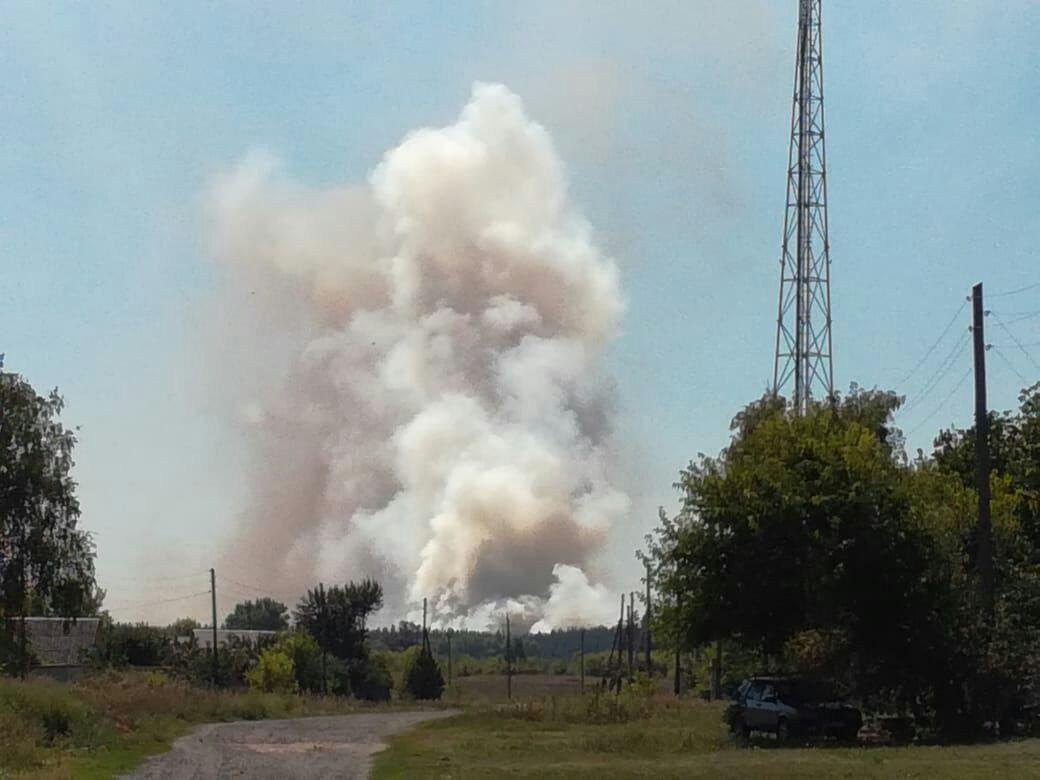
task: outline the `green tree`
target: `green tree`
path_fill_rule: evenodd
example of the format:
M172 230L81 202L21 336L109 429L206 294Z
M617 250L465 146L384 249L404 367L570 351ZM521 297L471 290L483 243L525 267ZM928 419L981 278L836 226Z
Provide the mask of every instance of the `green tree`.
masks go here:
M332 586L323 592L319 589L309 589L295 610L296 623L314 637L320 646L329 653L344 660L360 659L366 657L367 617L382 605L382 588L375 580L367 579L357 583L351 582L344 586Z
M413 656L405 671L405 689L409 695L418 700L439 700L443 693L445 682L440 668L432 654L428 644L424 644L418 653Z
M293 661L287 654L275 648L267 648L261 652L255 666L245 673L245 677L251 688L271 693L294 693L298 690Z
M265 597L254 600L249 600L236 604L233 611L225 618L224 625L227 629L280 631L288 628L289 622L289 611L287 606L273 599Z
M97 590L94 575L95 550L89 534L78 528L80 510L71 473L75 435L58 421L64 402L56 390L42 397L18 374L0 372L0 633L12 634L11 618L20 617L17 668L24 674L29 662L25 617L35 605L40 612L71 618L96 609Z
M322 669L321 650L317 642L307 632L300 630L286 632L280 635L272 648L284 654L292 660L297 684L300 690L311 692L319 692L323 691L322 680ZM334 691L335 687L330 680L329 689ZM333 676L330 669L330 678Z
M791 642L807 631L829 637L825 645L845 656L847 668L858 670L849 680L866 688L898 677L913 652L913 629L929 611L921 581L926 568L927 538L907 523L910 507L900 466L902 436L887 423L899 400L894 394L853 388L849 397L811 406L803 416L795 413L779 399L768 396L750 405L733 420L733 440L718 458L702 456L681 473L682 511L674 520L666 517L649 541L648 557L656 571L662 599L657 619L665 633L687 650L723 638L758 650L764 662L778 662Z

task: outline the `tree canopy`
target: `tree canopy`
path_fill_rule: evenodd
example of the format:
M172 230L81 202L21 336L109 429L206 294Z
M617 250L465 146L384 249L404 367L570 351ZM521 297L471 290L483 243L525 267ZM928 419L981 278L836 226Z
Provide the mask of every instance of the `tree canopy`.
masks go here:
M296 622L312 636L324 650L339 658L346 660L359 659L365 656L366 623L368 616L382 605L383 594L381 585L373 580L366 579L359 582L333 586L323 591L317 588L309 589L294 611Z
M226 629L280 631L289 627L289 611L286 605L271 598L264 597L254 600L249 600L236 604L232 612L225 618L224 625Z
M762 670L826 673L874 703L932 713L943 731L959 734L1010 717L1040 682L1040 558L1037 551L1036 497L1040 477L1040 398L1037 387L1024 391L1019 413L994 416L995 468L991 485L997 583L995 608L984 608L974 566L975 495L973 434L969 431L944 431L937 436L935 456L908 461L891 416L901 401L895 394L854 388L847 397L814 404L802 415L771 395L747 405L734 419L732 442L718 457L702 456L679 474L683 508L675 518L662 513L659 527L648 539L647 561L653 565L659 596L657 622L662 636L689 650L716 639L758 653Z
M0 618L23 617L32 611L72 618L97 609L99 596L94 577L94 548L90 535L78 527L80 510L71 473L75 435L58 420L64 404L56 389L46 396L41 396L18 374L0 372ZM0 632L10 632L9 620L0 621ZM22 652L22 669L27 661Z

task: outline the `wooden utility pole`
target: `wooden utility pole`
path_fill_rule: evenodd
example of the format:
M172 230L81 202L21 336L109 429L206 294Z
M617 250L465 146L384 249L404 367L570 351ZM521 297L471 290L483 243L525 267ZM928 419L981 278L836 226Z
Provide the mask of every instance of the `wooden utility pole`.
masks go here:
M628 623L628 675L629 681L633 679L635 660L635 633L634 592L630 592Z
M452 651L451 642L453 629L449 627L446 633L447 641L448 673L448 685L452 685Z
M327 695L327 648L328 643L327 618L326 597L323 583L319 583L319 616L321 627L320 629L322 638L321 647L322 652L321 656L322 670L322 691L323 695Z
M994 595L993 570L993 545L990 509L990 468L989 427L986 385L984 319L986 314L983 304L983 284L978 282L972 289L974 376L975 380L976 480L978 507L976 566L980 580L984 605L988 610L992 610Z
M585 654L585 629L581 627L580 632L579 668L580 684L580 690L583 694L585 685L585 666L584 662Z
M645 633L645 654L646 671L649 676L652 676L652 649L651 626L652 607L651 604L651 571L649 563L646 566L646 607L644 619Z
M508 613L506 615L506 658L507 694L507 698L511 700L512 657L512 652L510 628L510 621Z
M217 639L218 635L217 630L217 611L215 581L215 568L210 568L211 588L212 624L212 676L213 686L216 687L218 682L218 654Z
M711 699L716 700L721 699L721 677L722 655L722 647L721 640L716 640L715 645L715 654L711 664Z
M680 696L681 692L681 660L679 628L682 612L681 608L682 604L681 599L677 597L676 605L675 628L675 662L673 692L676 697Z
M678 697L681 693L681 660L679 647L677 642L675 650L675 663L674 672L673 691L674 695Z

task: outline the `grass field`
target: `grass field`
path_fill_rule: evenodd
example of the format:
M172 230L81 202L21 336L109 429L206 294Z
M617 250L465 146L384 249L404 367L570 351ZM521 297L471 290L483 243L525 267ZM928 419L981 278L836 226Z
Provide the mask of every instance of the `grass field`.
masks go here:
M588 679L586 695L579 695L577 677L524 675L513 678L513 701L507 701L505 679L496 675L459 678L445 696L445 704L464 709L462 716L432 723L393 738L389 749L376 757L376 778L567 777L888 777L995 778L1040 777L1040 740L1021 740L970 746L936 747L847 747L785 748L766 740L744 749L731 742L720 720L724 705L689 698L678 700L648 684L628 689L620 695L597 693L594 680ZM251 692L215 692L174 683L159 674L111 673L71 686L36 679L25 683L0 678L0 779L9 776L106 778L133 768L148 755L165 750L173 740L197 723L345 713L367 707L344 699L274 695Z
M1021 740L973 746L929 747L840 747L788 748L766 741L740 748L730 740L720 720L725 705L689 699L678 701L659 692L625 693L620 697L558 692L574 687L560 678L515 678L513 704L504 702L504 680L492 676L463 678L450 694L466 708L465 715L432 723L393 738L389 749L376 757L375 778L572 777L887 777L995 778L1040 777L1040 740ZM524 696L524 690L538 694Z
M266 694L255 692L217 692L176 683L157 673L116 673L112 672L71 686L42 679L22 681L0 678L0 778L16 775L39 777L107 778L135 767L144 757L167 749L173 740L198 723L344 713L358 710L363 705L344 699Z

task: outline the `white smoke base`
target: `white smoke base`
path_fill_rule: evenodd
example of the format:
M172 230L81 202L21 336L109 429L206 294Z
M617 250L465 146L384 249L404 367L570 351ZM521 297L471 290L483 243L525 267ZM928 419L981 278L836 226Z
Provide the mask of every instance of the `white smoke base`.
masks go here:
M366 185L310 191L280 179L275 159L255 153L214 184L211 202L216 252L236 293L223 299L224 337L216 341L252 459L249 503L224 557L236 572L250 571L280 594L298 593L317 582L376 576L386 587L388 613L398 616L427 596L440 622L482 619L508 606L542 628L611 621L605 588L587 582L608 532L629 515L630 499L613 485L612 390L600 364L623 310L616 265L595 246L589 226L569 202L563 168L545 129L527 118L520 100L501 85L478 84L455 125L418 130L385 155Z
M552 569L556 582L550 586L549 598L543 603L541 619L532 626L532 632L544 632L560 627L586 627L610 624L616 608L613 597L604 585L590 583L584 571L579 568L563 564L558 564Z

